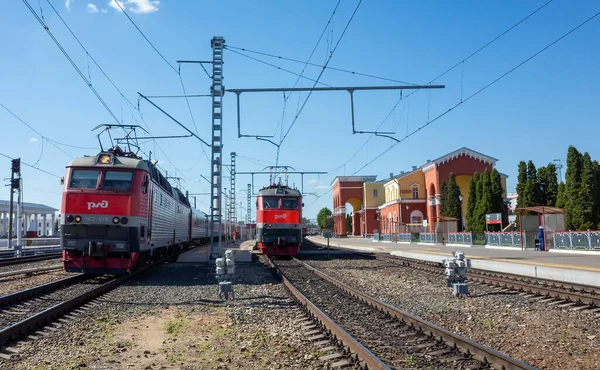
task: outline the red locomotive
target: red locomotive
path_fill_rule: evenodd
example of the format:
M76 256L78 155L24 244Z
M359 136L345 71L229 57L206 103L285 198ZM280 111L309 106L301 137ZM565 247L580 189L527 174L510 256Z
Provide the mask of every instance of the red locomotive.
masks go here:
M261 252L266 255L287 256L298 255L303 240L302 225L302 194L297 190L280 184L276 184L262 189L258 192L257 199L256 237L258 246Z
M63 252L63 264L65 271L72 272L120 274L129 272L136 266L149 260L159 258L171 250L181 249L193 243L207 242L210 224L205 214L192 208L188 200L180 190L172 186L152 162L141 158L130 152L124 152L116 145L112 150L101 152L97 155L74 159L67 167L62 200L60 241Z

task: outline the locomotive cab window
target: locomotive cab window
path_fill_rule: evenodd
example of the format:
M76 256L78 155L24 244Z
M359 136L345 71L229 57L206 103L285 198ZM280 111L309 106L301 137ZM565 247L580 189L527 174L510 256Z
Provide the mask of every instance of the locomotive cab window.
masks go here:
M99 172L98 170L86 170L78 169L72 171L70 180L69 185L70 188L95 189L97 185Z
M284 198L282 202L282 208L285 209L297 209L298 207L298 199L294 198Z
M109 190L121 190L121 191L130 189L133 175L132 172L112 171L106 171L103 184L103 188Z
M279 198L273 197L267 197L263 198L263 209L274 209L279 208L278 202Z

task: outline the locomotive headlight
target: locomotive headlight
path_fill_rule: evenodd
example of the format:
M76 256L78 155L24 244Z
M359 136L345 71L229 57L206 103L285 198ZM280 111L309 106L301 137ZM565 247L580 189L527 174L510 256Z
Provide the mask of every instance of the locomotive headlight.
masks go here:
M114 217L112 220L112 221L114 224L118 224L119 222L119 217Z
M76 223L82 222L81 221L81 216L77 215L74 219Z
M112 161L112 159L110 155L104 154L105 155L99 155L97 163L104 164L110 164Z
M66 221L70 223L73 222L73 217L72 215L68 215L66 219Z
M121 219L121 223L123 224L127 224L128 222L128 221L127 217L122 217Z

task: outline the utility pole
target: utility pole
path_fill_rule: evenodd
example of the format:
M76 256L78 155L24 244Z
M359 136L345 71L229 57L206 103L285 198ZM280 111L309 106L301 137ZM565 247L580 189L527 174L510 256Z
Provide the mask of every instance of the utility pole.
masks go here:
M232 232L234 232L236 227L237 222L236 203L236 188L235 184L236 170L236 153L231 151L231 165L230 188L230 197L229 220L233 227Z
M9 214L8 243L8 247L11 247L13 231L13 217L14 207L13 203L14 195L14 190L18 190L19 192L17 208L17 222L19 222L20 213L20 209L19 205L20 201L20 180L21 176L20 169L20 158L11 160L11 168L10 191ZM17 243L20 247L21 241L21 236L19 232L20 230L19 224L17 224ZM16 174L17 178L14 178Z
M211 47L213 51L212 72L212 79L213 85L211 86L212 104L212 125L211 160L211 220L212 224L217 226L218 240L215 245L214 234L214 228L211 228L211 255L215 258L222 257L222 237L221 233L222 217L221 207L222 175L222 107L224 91L223 82L223 52L225 41L223 37L214 37L211 41Z
M252 188L250 183L248 184L247 185L247 207L246 220L246 224L250 224L251 222L251 202Z
M559 183L562 182L562 175L561 170L563 167L563 166L560 159L554 159L554 161L556 164L557 162L556 167L558 170Z

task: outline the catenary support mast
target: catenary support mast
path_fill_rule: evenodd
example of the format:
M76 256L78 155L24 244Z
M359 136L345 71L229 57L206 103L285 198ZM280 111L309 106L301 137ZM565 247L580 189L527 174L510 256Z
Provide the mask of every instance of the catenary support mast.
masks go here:
M222 107L224 91L223 84L223 50L225 41L223 37L214 37L211 41L211 47L213 51L212 72L212 79L213 85L211 86L212 104L212 128L211 163L211 222L216 228L211 226L211 257L216 258L222 256L222 203L221 193L222 189Z

